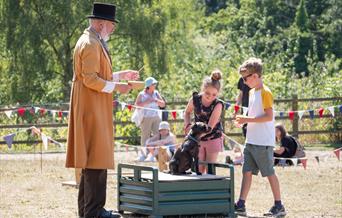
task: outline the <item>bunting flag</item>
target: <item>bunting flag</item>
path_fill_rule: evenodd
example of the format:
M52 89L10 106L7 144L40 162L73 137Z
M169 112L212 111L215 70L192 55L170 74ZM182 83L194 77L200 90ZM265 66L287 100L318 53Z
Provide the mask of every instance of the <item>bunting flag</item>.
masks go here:
M32 127L31 130L34 136L34 133L36 135L40 135L41 131L37 128L36 127Z
M68 116L68 112L63 112L63 116L66 117Z
M20 117L24 116L25 112L25 108L19 108L17 111L19 116L22 116Z
M43 142L44 148L46 151L48 148L49 139L45 134L41 134L42 144Z
M310 119L314 119L314 110L309 110Z
M283 167L283 169L286 165L286 160L284 159L280 159L279 161L279 165Z
M56 112L58 111L55 110L53 110L51 111L53 119L55 120L56 118Z
M161 121L163 117L161 116L163 116L163 112L159 110L157 111L158 115L158 117L159 117Z
M179 114L180 119L184 119L184 111L180 111Z
M334 150L334 153L338 159L339 161L340 159L340 152L341 148Z
M234 110L236 114L239 110L240 108L240 106L239 105L234 105Z
M35 110L34 107L31 107L31 109L29 111L31 115L34 115L35 114Z
M127 107L130 112L132 109L132 105L130 104L128 104Z
M116 109L118 104L118 102L117 101L113 101L112 104L114 109Z
M16 134L14 133L10 134L9 134L3 137L4 141L5 140L8 147L10 150L12 147L13 139Z
M44 108L40 108L39 111L41 116L45 116L43 115L47 112L46 111Z
M291 160L294 165L297 166L298 164L298 159L296 158L292 158Z
M122 102L121 105L121 109L124 110L126 106L126 103Z
M342 105L340 105L339 108L340 113L342 113Z
M35 113L38 113L40 108L38 107L34 107Z
M231 105L229 102L226 102L225 107L226 110L228 110Z
M63 117L63 112L62 111L58 111L58 117L61 118Z
M299 120L300 119L303 117L305 111L298 111Z
M305 170L306 170L307 164L307 159L300 159L301 162Z
M126 152L130 151L128 150L128 146L129 145L125 144Z
M280 111L279 114L279 115L281 118L284 117L284 112Z
M319 163L320 161L319 156L315 156L316 161Z
M243 115L246 116L247 116L248 110L248 108L247 107L243 107Z
M321 118L323 117L324 108L320 108L318 111L320 119Z
M10 110L6 111L5 112L6 116L10 119L12 115L12 111Z
M290 120L293 121L294 119L294 114L295 116L294 111L289 111L288 114Z
M163 110L162 115L162 120L166 121L167 119L168 121L169 112L165 110ZM183 113L182 113L183 115L185 114Z
M173 119L176 119L177 115L177 112L175 111L173 111L171 112Z
M329 108L328 106L328 109L333 117L335 116L334 110L334 106L330 106Z

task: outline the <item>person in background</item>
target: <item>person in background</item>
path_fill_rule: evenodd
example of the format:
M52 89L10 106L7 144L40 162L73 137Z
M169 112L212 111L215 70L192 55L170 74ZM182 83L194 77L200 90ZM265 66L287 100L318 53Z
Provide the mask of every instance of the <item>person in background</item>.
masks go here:
M114 31L118 22L115 18L116 10L115 5L99 3L93 3L93 14L88 16L90 25L83 33L78 40L74 50L73 63L73 77L70 101L66 161L66 167L82 169L78 193L78 211L79 217L90 218L110 218L121 217L120 215L104 209L106 201L107 173L107 169L114 169L113 116L113 92L127 93L131 90L131 85L117 83L120 79L125 80L134 80L138 79L139 75L137 71L128 70L112 73L112 63L106 42Z
M144 146L146 145L146 140L153 135L158 135L158 128L161 121L158 111L161 108L165 107L165 102L162 98L158 91L156 90L156 86L158 82L154 77L148 77L145 81L145 89L139 93L135 102L135 105L146 108L154 109L153 110L143 109L142 120L140 124L141 132L141 145Z
M276 141L281 144L279 148L274 150L274 157L292 158L293 157L295 156L297 149L297 144L295 140L292 136L288 134L285 128L282 124L277 124L275 127ZM290 165L293 165L292 161L288 160L286 160L286 163ZM279 163L279 159L275 159L274 162L275 166L276 165Z
M223 148L223 144L221 116L223 109L224 105L223 101L218 98L221 89L221 85L220 81L222 77L222 73L218 70L214 70L209 77L205 77L202 83L201 91L200 93L194 92L192 97L189 101L185 110L184 119L184 129L186 135L190 131L191 125L191 113L194 113L195 122L203 122L207 124L211 127L211 132L202 137L199 143L200 144L199 159L201 161L212 162L216 162L219 152L222 152ZM199 169L201 173L206 173L206 166L200 165Z
M237 88L239 89L239 93L237 98L236 101L236 105L239 105L243 107L248 108L249 98L249 92L251 88L247 85L244 82L243 78L241 76L238 82ZM244 137L246 137L247 125L247 123L246 123L242 125L242 130ZM237 113L238 112L234 113L234 118L236 117ZM243 113L243 109L241 109L241 113Z
M148 139L147 138L146 144L148 152L149 153L145 161L149 161L153 162L155 161L155 157L158 155L158 151L160 146L166 146L171 153L174 153L176 142L176 138L174 134L170 131L170 126L168 122L164 121L162 121L159 125L159 134L157 134Z

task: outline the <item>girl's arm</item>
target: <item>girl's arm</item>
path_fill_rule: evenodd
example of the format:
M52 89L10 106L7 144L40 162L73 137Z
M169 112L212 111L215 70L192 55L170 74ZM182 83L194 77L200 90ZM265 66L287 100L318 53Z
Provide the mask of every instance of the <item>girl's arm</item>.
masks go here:
M208 126L212 128L213 129L217 124L220 120L223 107L220 103L215 106L208 123Z
M188 102L187 106L184 113L184 130L186 135L189 132L191 124L191 113L192 113L194 109L193 105L193 101L192 97L191 97Z

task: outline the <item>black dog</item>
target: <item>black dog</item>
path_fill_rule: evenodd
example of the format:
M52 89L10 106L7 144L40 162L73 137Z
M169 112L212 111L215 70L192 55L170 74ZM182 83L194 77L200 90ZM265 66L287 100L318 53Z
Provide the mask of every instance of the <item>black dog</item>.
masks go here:
M202 175L199 171L198 155L199 153L199 142L201 137L205 135L211 131L211 128L206 124L202 122L197 122L193 124L189 133L186 137L181 147L177 149L170 161L169 164L170 173L174 175L186 174L186 171L191 168L194 169L197 175Z

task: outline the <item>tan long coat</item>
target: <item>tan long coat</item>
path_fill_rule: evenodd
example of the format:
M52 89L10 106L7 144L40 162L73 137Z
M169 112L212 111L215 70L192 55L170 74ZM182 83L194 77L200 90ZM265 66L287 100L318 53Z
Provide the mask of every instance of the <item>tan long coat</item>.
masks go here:
M75 48L73 65L74 75L72 86L71 94L67 146L66 167L78 168L101 169L114 169L113 135L113 117L112 94L101 92L105 85L105 80L112 80L112 68L110 58L102 46L100 41L95 33L90 30L86 29L78 41Z

